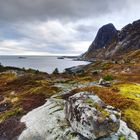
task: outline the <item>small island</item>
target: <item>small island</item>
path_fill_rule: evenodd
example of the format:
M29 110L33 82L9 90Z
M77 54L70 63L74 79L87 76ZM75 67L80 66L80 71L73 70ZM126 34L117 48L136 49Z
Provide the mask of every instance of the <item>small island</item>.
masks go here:
M26 57L20 56L17 58L22 59L26 59Z

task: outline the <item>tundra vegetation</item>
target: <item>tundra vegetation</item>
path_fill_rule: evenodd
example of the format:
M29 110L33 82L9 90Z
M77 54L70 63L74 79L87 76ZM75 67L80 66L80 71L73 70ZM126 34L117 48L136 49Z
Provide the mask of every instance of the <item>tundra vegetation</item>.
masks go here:
M47 98L51 97L53 95L58 94L64 91L68 91L68 94L58 96L55 98L64 99L81 91L88 91L92 92L97 95L107 104L112 106L120 110L122 119L126 122L128 126L140 135L140 73L140 65L137 61L122 63L122 59L115 63L109 60L103 61L99 60L84 67L82 73L78 73L70 74L65 72L63 73L55 73L49 74L30 69L29 70L16 68L12 67L8 67L0 66L0 128L0 136L5 130L5 134L11 137L15 136L20 134L25 127L24 124L20 123L20 118L27 113L35 108L39 107L45 103ZM98 85L100 78L110 82L110 86L102 86ZM89 105L98 107L89 100L86 101ZM120 136L120 140L124 140L124 136ZM103 112L105 116L109 115L105 112ZM97 70L96 74L93 70ZM10 123L12 125L5 125ZM137 53L133 54L137 56Z

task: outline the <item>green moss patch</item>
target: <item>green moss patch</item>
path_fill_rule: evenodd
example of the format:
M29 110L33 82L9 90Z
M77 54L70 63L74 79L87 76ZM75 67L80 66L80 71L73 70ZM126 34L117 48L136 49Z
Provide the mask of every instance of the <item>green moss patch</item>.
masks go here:
M126 140L126 137L124 135L120 135L118 140Z
M124 84L118 85L118 87L120 91L120 92L126 94L124 93L129 93L132 94L130 93L136 94L140 94L140 85L139 84L128 83Z
M109 81L114 80L114 77L111 75L106 75L102 78L106 81Z
M14 108L8 111L6 111L0 115L0 121L3 121L12 116L14 116L19 114L24 110L22 108L18 107L16 108Z
M140 110L128 109L126 109L123 114L124 114L124 120L128 122L129 127L133 128L135 131L139 132L140 130L140 117L139 113L140 115Z

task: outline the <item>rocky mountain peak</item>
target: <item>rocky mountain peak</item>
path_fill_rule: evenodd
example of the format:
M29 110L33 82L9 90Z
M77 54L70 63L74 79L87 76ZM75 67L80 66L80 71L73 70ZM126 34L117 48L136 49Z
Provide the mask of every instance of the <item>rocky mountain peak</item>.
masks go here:
M113 24L110 23L105 25L100 28L95 39L91 45L90 46L88 50L82 57L85 59L91 60L94 59L104 59L117 58L121 58L126 54L128 54L133 51L140 49L140 20L138 20L123 27L120 31L116 30L116 29Z
M101 27L99 30L95 39L91 45L90 48L90 49L94 50L92 49L99 49L105 47L106 45L107 44L111 41L113 37L117 35L117 31L113 24L112 23L108 23L110 24L107 24Z
M86 59L89 58L95 58L96 56L96 50L99 50L105 48L107 45L108 44L112 41L112 39L116 37L118 33L118 32L115 27L112 23L108 23L110 24L107 24L101 27L98 31L94 41L93 41L88 50L82 57Z

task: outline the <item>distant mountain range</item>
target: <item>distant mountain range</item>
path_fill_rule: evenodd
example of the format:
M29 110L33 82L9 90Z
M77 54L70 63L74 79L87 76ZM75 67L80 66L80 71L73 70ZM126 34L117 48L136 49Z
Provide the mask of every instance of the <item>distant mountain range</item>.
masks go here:
M140 57L140 20L136 20L138 21L135 21L131 24L129 24L124 27L120 30L117 30L114 26L114 25L110 23L101 27L98 32L94 40L87 51L82 56L83 59L91 60L92 59L113 59L126 57L130 57L130 60L132 56L139 57Z

